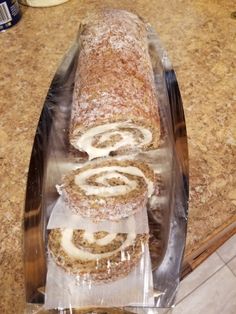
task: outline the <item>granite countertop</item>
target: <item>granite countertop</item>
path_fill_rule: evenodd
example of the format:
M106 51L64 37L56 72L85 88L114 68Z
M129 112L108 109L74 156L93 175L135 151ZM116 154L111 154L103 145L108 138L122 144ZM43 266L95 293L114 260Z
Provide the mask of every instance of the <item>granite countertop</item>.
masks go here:
M235 116L236 112L236 30L236 20L231 18L231 14L236 8L232 0L208 2L202 0L194 1L183 0L179 1L150 0L124 1L84 1L73 0L57 7L40 9L23 7L23 17L19 24L6 32L0 34L1 60L0 83L0 178L1 191L0 202L0 276L1 280L0 299L1 313L23 313L24 301L24 289L22 255L22 223L26 182L29 162L35 131L47 91L54 74L64 55L75 39L80 21L88 11L100 6L117 7L132 10L141 15L153 25L158 32L164 46L167 50L176 71L183 99L188 131L190 163L190 180L191 184L189 222L186 255L196 249L212 235L234 220L236 216L236 166L235 162L236 136Z

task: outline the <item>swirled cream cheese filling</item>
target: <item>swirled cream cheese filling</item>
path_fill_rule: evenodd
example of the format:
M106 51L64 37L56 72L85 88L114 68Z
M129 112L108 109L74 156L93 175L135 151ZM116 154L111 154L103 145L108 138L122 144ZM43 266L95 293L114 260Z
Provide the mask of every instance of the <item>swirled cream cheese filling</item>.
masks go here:
M81 260L95 260L109 257L118 252L123 250L127 247L133 244L136 237L136 233L128 233L126 239L119 248L110 252L104 253L92 253L77 247L75 245L73 242L73 229L64 229L62 232L61 245L63 249L67 254L73 258ZM116 236L116 234L109 234L104 237L105 238L95 240L92 234L85 233L84 236L85 240L89 238L90 243L95 243L102 246L102 245L106 245L112 242Z
M99 239L95 239L94 234L92 233L84 232L83 237L86 240L90 243L95 243L101 246L106 245L113 241L116 238L117 234L118 233L109 233L105 236L104 237Z
M86 152L89 156L90 161L95 158L109 156L110 152L115 151L121 148L126 146L141 147L148 144L152 142L152 132L148 129L144 127L135 124L131 122L116 122L102 125L91 128L84 132L77 140L74 145L78 150ZM115 140L114 144L110 145L101 148L93 146L94 138L99 135L99 143L103 143L113 138L118 136L119 140ZM138 130L140 134L139 139L137 139L133 131Z
M136 181L129 178L121 173L128 174L135 176L143 177L146 182L148 190L148 197L152 196L154 189L154 183L149 179L145 175L139 168L132 166L122 167L124 166L107 166L103 167L93 168L83 171L76 175L74 180L76 185L77 185L84 191L86 195L97 195L101 197L108 197L115 196L124 195L136 189L137 185ZM100 176L95 179L96 183L102 184L102 186L99 186L88 184L87 181L89 178L100 173ZM112 178L121 180L123 184L119 185L111 186L109 183L109 179L114 179Z

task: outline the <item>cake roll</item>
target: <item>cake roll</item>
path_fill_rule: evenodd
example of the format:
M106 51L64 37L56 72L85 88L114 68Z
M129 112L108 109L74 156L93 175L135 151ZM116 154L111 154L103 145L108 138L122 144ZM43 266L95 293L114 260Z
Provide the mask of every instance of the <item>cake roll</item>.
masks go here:
M53 229L49 235L48 243L49 251L56 264L69 274L77 276L78 282L99 283L111 282L123 277L127 276L138 263L144 251L144 246L148 241L148 235L137 235L133 233L121 234L123 233L111 233L103 232L89 233L83 230L63 229Z
M156 176L151 168L145 162L130 160L117 160L113 158L108 158L104 159L100 159L87 163L82 167L70 172L63 177L62 183L59 188L59 192L70 209L74 212L84 217L91 218L95 221L108 220L118 220L132 215L138 211L145 209L148 198L157 190L156 181Z
M148 50L147 30L144 22L134 14L121 10L106 9L93 14L86 19L81 27L80 42L80 50L75 78L70 128L69 135L70 143L77 149L87 153L90 159L123 154L132 151L150 150L158 148L160 141L160 121L152 65Z

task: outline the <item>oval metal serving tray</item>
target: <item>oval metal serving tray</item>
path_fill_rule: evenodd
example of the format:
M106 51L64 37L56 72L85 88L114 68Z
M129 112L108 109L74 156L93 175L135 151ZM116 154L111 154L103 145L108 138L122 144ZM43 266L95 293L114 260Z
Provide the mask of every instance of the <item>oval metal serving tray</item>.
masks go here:
M26 299L27 303L44 303L44 290L46 279L46 254L47 232L46 227L51 210L58 196L56 192L55 187L61 175L53 158L54 153L62 165L66 165L74 158L84 160L84 154L78 155L71 149L68 140L67 131L70 118L74 77L76 68L79 49L79 40L66 55L55 75L48 92L39 121L34 141L29 168L25 204L24 225L24 260ZM150 27L149 32L149 49L152 60L157 89L165 90L169 101L166 111L170 121L168 127L173 139L173 163L174 175L173 180L174 184L170 184L170 209L163 218L162 222L155 220L155 216L149 215L150 225L154 224L160 233L164 223L166 232L162 233L161 253L159 260L153 267L153 275L156 307L169 307L173 304L181 273L181 265L184 251L187 225L189 185L188 156L186 127L182 102L178 85L174 71L165 52L162 48L154 31ZM160 84L160 73L162 78L162 84ZM63 103L61 100L63 94Z

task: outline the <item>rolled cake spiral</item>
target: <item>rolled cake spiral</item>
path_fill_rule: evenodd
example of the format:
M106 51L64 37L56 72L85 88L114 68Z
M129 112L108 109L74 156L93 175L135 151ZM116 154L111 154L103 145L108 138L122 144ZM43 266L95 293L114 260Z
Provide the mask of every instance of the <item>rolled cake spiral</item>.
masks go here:
M89 233L81 230L65 229L55 229L50 232L48 243L49 249L55 262L67 272L74 275L79 276L78 280L82 282L109 282L125 276L131 271L141 258L143 251L143 245L147 243L148 239L148 235L137 235L133 233L124 234L118 233L111 233L103 232Z
M154 173L147 164L139 161L127 160L118 160L111 158L103 160L98 160L89 163L82 167L67 174L63 179L60 189L62 196L72 210L82 216L92 218L97 221L102 220L117 220L131 215L140 210L142 210L146 207L147 199L154 192L156 179Z
M73 98L70 132L70 142L75 148L88 153L90 159L123 153L127 151L156 149L160 141L160 124L154 80L151 62L148 50L147 33L145 24L135 15L121 10L105 10L89 17L84 22L80 37L81 45L77 68Z

